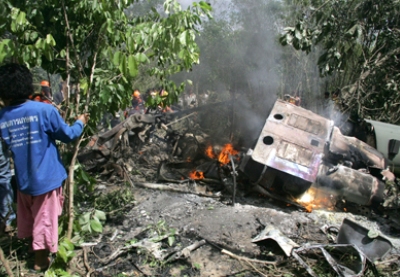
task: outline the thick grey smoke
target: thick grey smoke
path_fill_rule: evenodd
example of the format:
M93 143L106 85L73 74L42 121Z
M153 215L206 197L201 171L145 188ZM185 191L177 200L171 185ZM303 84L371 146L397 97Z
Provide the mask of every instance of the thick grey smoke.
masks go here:
M234 98L233 112L229 113L226 108L219 111L221 116L209 115L215 125L215 120L226 121L232 131L236 133L243 145L250 146L259 136L266 119L276 99L287 94L293 95L297 94L304 100L307 93L318 91L318 72L309 71L305 74L308 65L316 63L311 61L305 61L304 56L300 53L293 54L293 49L289 47L284 48L278 41L279 35L287 23L283 19L287 9L282 1L236 0L210 0L214 19L205 23L202 27L198 42L200 47L200 64L195 66L192 72L184 76L188 79L195 80L195 85L193 89L199 95L208 92L215 96L216 102ZM184 9L193 4L194 0L178 0ZM303 101L304 107L310 107L309 103ZM307 97L313 101L317 98ZM304 86L309 83L309 87Z

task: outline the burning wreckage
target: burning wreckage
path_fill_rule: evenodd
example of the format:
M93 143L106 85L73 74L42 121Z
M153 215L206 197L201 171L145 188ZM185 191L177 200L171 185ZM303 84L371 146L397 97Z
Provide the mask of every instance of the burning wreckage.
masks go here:
M191 118L196 117L203 107L193 108L187 111L168 114L133 114L110 130L94 136L78 157L87 170L96 170L103 169L103 174L112 172L137 185L144 185L149 188L168 189L208 196L222 196L221 191L228 193L234 205L237 191L245 190L275 199L301 208L307 211L317 208L333 209L337 208L344 209L349 205L366 206L380 213L386 208L393 209L397 202L396 190L387 189L386 182L396 182L394 174L388 170L388 164L397 154L400 142L386 137L387 153L383 154L370 145L357 138L343 135L332 121L303 108L282 100L277 100L274 105L257 140L254 148L243 151L235 150L232 144L227 143L222 147L210 145L210 139ZM323 245L319 244L300 246L284 235L274 226L269 225L251 241L255 243L268 239L275 240L287 256L293 256L307 271L311 276L317 276L302 257L308 252L320 251L331 266L340 276L363 276L367 261L375 261L383 258L392 248L392 243L386 238L376 234L372 236L368 229L346 218L340 228L336 230L336 244ZM334 252L352 253L358 258L350 265L343 265ZM144 179L131 181L133 176L128 173L136 166L141 166L142 175L146 175ZM370 132L371 139L382 147L382 136ZM325 228L324 233L332 233L332 225ZM144 165L151 167L149 174L145 174ZM217 104L205 106L212 109Z
M332 121L300 107L278 100L275 104L264 126L254 149L248 151L240 165L240 170L248 176L252 183L256 185L260 191L269 194L285 195L287 198L302 204L310 203L313 198L323 202L325 206L333 205L340 200L360 205L371 206L378 209L385 199L385 178L394 181L394 176L388 169L388 161L381 152L359 139L342 135L338 127L334 126Z
M153 162L158 162L157 182L183 183L197 180L205 184L213 184L214 191L222 186L233 195L233 203L238 183L248 190L253 190L264 195L296 205L300 205L308 210L321 206L326 208L333 207L338 203L350 203L369 207L379 210L388 198L385 194L385 180L395 181L395 175L389 171L389 160L375 148L354 137L344 136L332 121L303 108L281 100L277 100L261 132L254 149L248 149L247 153L236 150L229 143L219 149L207 142L207 135L203 133L188 119L203 107L186 110L183 117L178 117L174 114L134 114L108 131L94 136L79 156L80 162L89 170L97 168L116 169L119 175L127 177L126 160L131 159L141 160L150 163L149 159L158 158ZM389 142L389 156L393 157L397 153L399 146L397 139ZM182 128L182 122L191 122ZM166 117L172 119L167 124ZM173 128L180 124L180 128Z

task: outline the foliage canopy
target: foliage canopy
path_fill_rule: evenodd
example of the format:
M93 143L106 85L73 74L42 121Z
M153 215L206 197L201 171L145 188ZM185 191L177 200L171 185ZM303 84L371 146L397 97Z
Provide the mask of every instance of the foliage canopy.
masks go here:
M199 62L199 48L194 41L203 16L210 16L211 7L205 2L194 3L186 10L182 10L180 5L174 0L166 0L163 4L164 13L159 12L159 6L154 6L146 13L136 16L130 11L146 2L135 0L108 1L104 0L75 0L65 1L47 0L45 1L1 1L0 6L1 13L0 20L0 62L13 61L26 64L31 67L40 66L51 73L60 73L63 78L79 85L77 89L82 96L80 101L70 101L80 106L76 111L86 108L94 122L101 118L103 111L114 113L129 103L132 87L132 81L137 77L140 65L149 64L147 73L159 79L161 87L170 89L169 98L165 100L169 103L176 100L180 89L167 79L169 75L184 70L190 70L192 65Z
M323 49L318 61L318 65L321 76L334 76L338 81L338 86L342 91L342 110L351 111L363 118L369 118L394 123L400 123L400 96L399 92L400 74L400 19L398 15L400 11L400 2L395 0L376 1L368 0L347 1L343 0L322 1L318 0L299 0L294 2L298 4L299 11L297 20L293 26L285 28L280 40L283 45L291 44L295 49L311 53L317 46Z

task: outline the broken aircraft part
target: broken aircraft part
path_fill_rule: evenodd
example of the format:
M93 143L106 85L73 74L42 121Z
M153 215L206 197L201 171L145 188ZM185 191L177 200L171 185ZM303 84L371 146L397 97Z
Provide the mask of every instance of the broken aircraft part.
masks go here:
M280 247L286 255L289 258L294 247L295 248L301 247L300 246L289 238L284 235L283 235L281 231L275 227L271 225L267 225L261 233L256 236L252 241L254 243L261 241L270 239L275 241Z
M362 205L379 205L383 200L384 183L378 177L372 174L386 169L388 163L383 154L362 141L352 137L347 137L341 134L338 128L333 125L333 121L325 118L305 109L281 100L277 100L264 126L254 149L249 149L247 153L243 158L239 168L249 179L253 184L261 186L271 193L280 193L286 195L288 199L298 198L310 188L314 187L330 192L334 196L350 202Z
M372 135L372 146L376 148L379 152L383 153L384 156L389 159L394 166L399 170L400 168L400 155L397 155L399 151L400 145L400 141L398 140L400 137L400 130L399 126L378 121L372 120L365 120L369 125L370 132Z
M342 165L338 165L330 168L321 164L318 178L313 186L328 192L332 195L353 203L366 206L373 204L378 204L382 202L384 198L384 186L378 179L371 175Z
M337 238L337 244L351 244L355 245L364 253L366 257L372 261L381 260L389 253L392 248L391 242L387 239L379 235L370 236L370 230L360 225L355 222L345 218L339 230Z
M315 277L319 277L314 271L300 255L301 254L307 254L308 251L315 254L316 250L321 251L326 260L332 268L339 276L348 277L359 277L363 276L366 269L366 257L360 250L357 246L349 244L337 244L335 245L306 245L299 248L293 250L292 255L307 271L311 276Z

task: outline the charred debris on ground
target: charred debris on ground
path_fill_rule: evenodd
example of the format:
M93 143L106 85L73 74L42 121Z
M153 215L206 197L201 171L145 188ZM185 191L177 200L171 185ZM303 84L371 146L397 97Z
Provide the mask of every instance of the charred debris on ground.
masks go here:
M95 243L83 245L83 252L91 245L90 266L100 276L106 272L118 272L117 257L124 256L131 260L124 270L151 276L151 269L141 269L133 255L146 253L146 258L169 272L173 262L184 261L191 263L187 276L203 276L199 265L190 261L191 254L207 246L237 261L243 266L242 270L264 276L268 271L280 273L280 266L292 268L292 272L306 272L310 275L330 274L342 276L377 276L386 270L399 274L398 209L398 185L395 177L388 169L387 159L373 147L357 138L343 135L332 121L285 101L277 100L252 148L241 147L239 142L205 126L206 118L221 102L174 113L134 114L94 136L80 154L79 159L87 171L95 173L104 191L124 182L136 190L143 188L156 199L150 206L140 205L113 223L122 226ZM238 213L244 222L247 215L255 220L247 225L251 230L242 226L237 230L231 230L233 240L223 240L220 235L208 233L201 229L200 219L207 221L207 226L222 224L239 219L229 219L228 213ZM161 215L158 221L154 218L154 205L171 205L168 201L181 202L180 208L185 207L181 215L171 212L168 223ZM204 210L214 210L215 205L227 217L216 221L204 215ZM125 243L116 248L114 244L118 237ZM241 272L236 264L233 275ZM302 232L308 223L307 237ZM261 208L258 212L248 207Z

